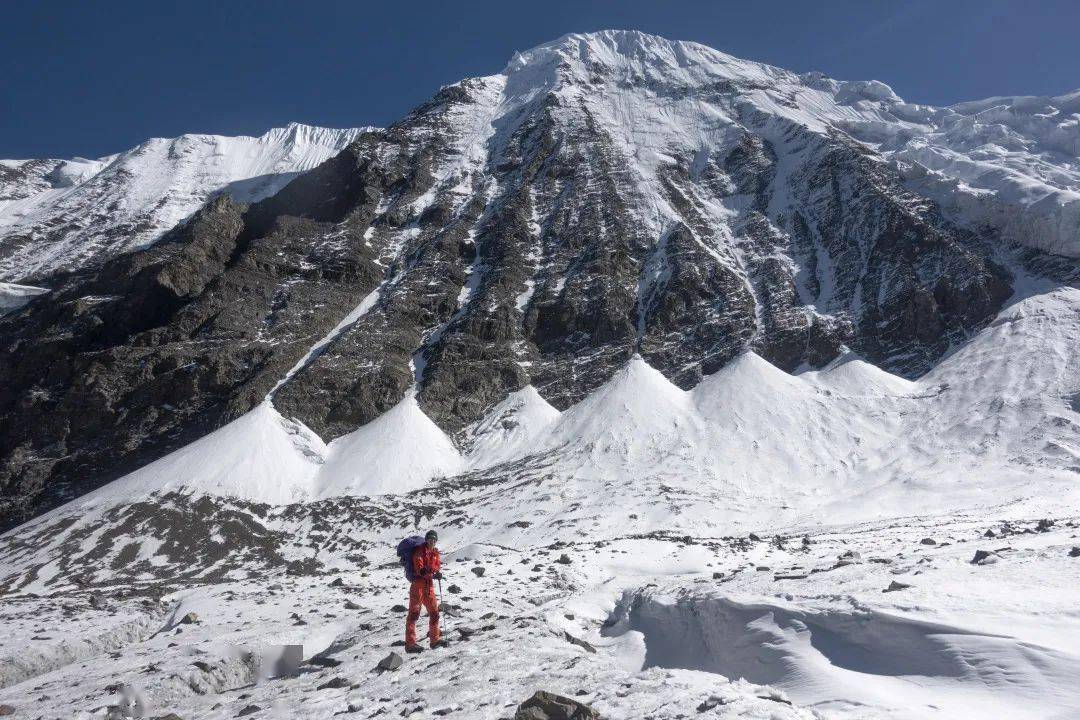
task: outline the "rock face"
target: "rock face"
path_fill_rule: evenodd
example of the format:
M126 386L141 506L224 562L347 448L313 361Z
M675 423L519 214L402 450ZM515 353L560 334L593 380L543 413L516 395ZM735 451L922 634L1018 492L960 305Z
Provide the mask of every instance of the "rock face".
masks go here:
M329 441L366 424L415 391L421 407L444 431L455 433L527 383L561 410L602 384L635 353L685 389L749 348L784 370L827 364L847 346L892 372L914 377L927 371L949 348L989 321L1010 294L1012 279L993 231L977 234L948 221L933 202L913 192L877 150L842 131L853 115L879 116L851 99L848 87L733 58L704 47L626 31L569 36L515 57L501 74L452 84L395 125L359 134L345 150L268 198L247 206L220 196L152 247L49 279L50 291L0 320L0 529L13 525L175 449L267 400Z

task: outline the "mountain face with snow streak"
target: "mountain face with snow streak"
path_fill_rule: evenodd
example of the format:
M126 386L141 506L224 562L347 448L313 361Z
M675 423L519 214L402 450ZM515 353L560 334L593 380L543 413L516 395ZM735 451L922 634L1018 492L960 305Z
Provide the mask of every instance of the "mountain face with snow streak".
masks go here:
M1018 233L1001 219L1017 212L973 212L969 195L1037 214L1046 206L1067 208L1074 166L1062 159L1074 135L1067 95L1058 105L1022 101L941 109L905 104L880 82L840 82L744 61L696 44L616 31L566 37L515 56L501 73L444 87L433 99L387 129L348 132L352 141L340 153L249 206L223 193L150 247L52 278L49 292L0 321L0 370L9 381L0 391L0 482L11 523L122 475L266 403L328 443L357 431L414 396L421 412L459 443L508 396L530 386L555 410L566 410L599 388L636 355L683 391L750 351L784 372L824 367L849 350L890 373L916 379L990 323L1019 285L1047 265L1059 279L1076 275L1068 222L1056 223L1062 236ZM71 192L53 189L9 201L7 209L45 195L56 209L120 178L189 177L159 170L164 157L182 166L206 149L264 141L195 138L148 143L125 156L81 169ZM86 251L145 245L153 235L89 227ZM127 190L142 208L165 196L162 183L140 181ZM260 185L261 161L244 167L251 198L272 192L280 180ZM38 189L55 172L46 165L22 171ZM56 248L33 227L22 249ZM308 143L328 151L343 136Z
M95 160L0 160L0 280L35 280L61 270L70 271L155 242L163 233L183 221L215 195L225 193L242 203L273 195L299 173L309 170L337 153L360 134L360 129L329 129L297 124L271 130L259 137L231 137L191 134L172 139L154 138L130 150Z

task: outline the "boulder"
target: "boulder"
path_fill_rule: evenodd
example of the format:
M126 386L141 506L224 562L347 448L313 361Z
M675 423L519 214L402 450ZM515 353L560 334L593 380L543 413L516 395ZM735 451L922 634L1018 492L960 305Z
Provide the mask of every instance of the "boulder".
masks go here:
M193 612L189 612L182 617L179 621L179 624L194 624L199 622L199 618L197 614Z
M1080 557L1080 546L1073 546L1069 553L1069 557Z
M475 566L469 569L478 577L482 577L486 571L483 566Z
M395 652L391 652L378 663L375 670L384 671L394 671L401 667L403 659L400 655Z
M342 677L337 676L317 686L316 690L335 689L345 688L350 686L349 681Z
M998 554L992 551L984 550L977 550L970 562L971 564L982 565L991 564L996 562L1001 558Z
M518 706L514 716L514 720L599 720L600 716L598 712L590 707L575 700L544 691L537 691L533 696Z
M560 557L554 561L561 564L568 565L572 563L571 558L565 553L560 555Z
M893 592L906 589L913 587L909 584L903 583L893 580L887 588L881 592Z
M920 544L924 545L931 546L937 545L937 542L932 538L927 537L920 540Z

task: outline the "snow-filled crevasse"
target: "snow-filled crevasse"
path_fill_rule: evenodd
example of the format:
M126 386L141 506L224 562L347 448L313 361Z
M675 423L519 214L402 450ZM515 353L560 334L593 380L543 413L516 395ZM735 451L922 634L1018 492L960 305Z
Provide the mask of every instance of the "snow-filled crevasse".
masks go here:
M161 613L149 612L141 616L115 625L95 635L60 639L52 642L40 641L15 653L0 658L0 688L5 688L44 674L52 672L67 665L115 651L129 644L140 642L151 636L159 629L161 622Z

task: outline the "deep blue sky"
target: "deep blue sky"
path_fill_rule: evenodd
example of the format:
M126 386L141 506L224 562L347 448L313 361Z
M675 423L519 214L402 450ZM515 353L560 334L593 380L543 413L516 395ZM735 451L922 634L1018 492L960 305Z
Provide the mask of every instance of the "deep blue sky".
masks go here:
M569 32L630 27L676 39L696 40L740 57L767 62L796 71L820 70L837 79L882 79L907 100L939 104L1004 94L1057 94L1080 87L1080 3L1076 0L914 0L910 1L836 0L809 2L625 0L612 2L546 0L486 2L421 2L414 0L279 2L275 0L11 1L4 3L0 34L0 158L98 156L125 149L147 138L195 132L254 135L292 120L337 127L391 123L447 82L500 71L515 50L526 49Z

